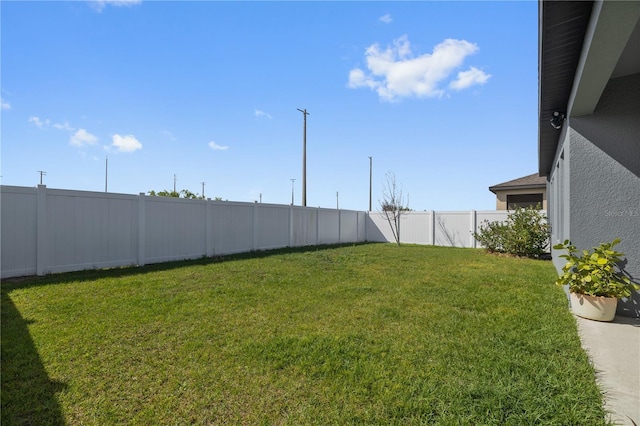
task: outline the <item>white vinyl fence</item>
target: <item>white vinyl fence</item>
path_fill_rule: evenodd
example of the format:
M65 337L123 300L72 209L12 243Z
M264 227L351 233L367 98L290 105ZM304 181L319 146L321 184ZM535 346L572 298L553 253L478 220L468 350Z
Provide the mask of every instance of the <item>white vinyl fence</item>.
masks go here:
M51 189L42 185L35 188L2 186L0 194L1 245L0 266L1 278L130 265L136 265L276 248L365 241L365 212L255 203L226 202L158 197Z
M421 212L411 211L401 215L400 224L400 237L401 243L407 243L444 246L475 248L480 246L473 236L473 232L478 232L485 222L502 221L507 219L509 211L481 211L471 210L469 211L429 211ZM368 216L367 241L395 241L384 212L370 212Z
M302 207L298 206L185 199L54 189L41 185L36 188L9 186L0 186L0 278L154 263L277 248L371 241L394 241L388 224L382 213ZM409 212L401 219L401 242L444 246L477 247L473 234L484 221L505 220L508 212L498 211L431 212Z

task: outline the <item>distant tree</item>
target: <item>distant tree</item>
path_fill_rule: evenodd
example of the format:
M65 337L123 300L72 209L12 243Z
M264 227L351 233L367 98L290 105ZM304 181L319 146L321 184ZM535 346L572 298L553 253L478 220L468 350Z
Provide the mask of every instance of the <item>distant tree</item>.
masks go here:
M191 199L204 199L204 196L201 196L186 189L184 189L180 191L182 198Z
M390 227L397 245L400 245L400 224L401 216L410 210L408 206L408 197L405 201L402 190L398 184L397 185L395 174L391 172L387 172L386 179L382 194L384 198L380 202L381 209Z
M178 198L180 197L180 193L175 191L162 190L157 192L153 190L152 190L148 192L149 197L150 196L154 196L171 197Z
M196 199L204 199L204 196L199 195L190 191L186 189L184 189L179 192L175 191L171 191L165 190L157 192L153 190L149 191L148 194L150 196L154 196L171 197L175 198Z

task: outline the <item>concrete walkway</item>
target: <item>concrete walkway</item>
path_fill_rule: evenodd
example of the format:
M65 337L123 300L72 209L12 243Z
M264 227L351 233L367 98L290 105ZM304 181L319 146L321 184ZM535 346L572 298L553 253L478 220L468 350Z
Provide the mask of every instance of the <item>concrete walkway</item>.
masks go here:
M635 318L616 316L612 322L602 322L584 319L576 316L580 338L583 347L590 357L596 371L596 379L601 389L604 393L605 403L605 408L610 414L610 420L619 425L640 426L640 318Z

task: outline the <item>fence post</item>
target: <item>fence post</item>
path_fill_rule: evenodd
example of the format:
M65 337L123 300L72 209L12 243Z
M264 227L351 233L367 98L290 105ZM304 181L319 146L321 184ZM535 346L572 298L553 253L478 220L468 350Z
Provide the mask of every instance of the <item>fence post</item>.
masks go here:
M476 248L476 242L475 238L473 234L474 234L476 230L477 220L477 213L475 210L471 210L471 246L472 248Z
M37 185L37 214L36 245L36 272L39 277L46 274L48 261L47 256L47 209L47 196L46 185Z
M211 199L206 199L205 220L205 248L207 257L212 257L215 253L215 248L213 236L213 228L212 207L212 203Z
M293 247L294 245L294 227L293 214L294 216L293 208L293 204L289 205L289 247Z
M320 237L319 232L320 228L319 224L320 220L320 207L317 208L316 223L316 240L315 245L319 245Z
M364 229L364 241L367 242L368 240L368 229L370 220L370 212L365 212L365 216L364 218L365 222Z
M436 242L435 235L435 211L431 210L431 245L435 246L435 240Z
M146 214L145 201L146 197L144 192L139 193L138 212L138 263L137 261L138 266L144 266L145 264L146 226Z
M337 210L338 214L338 243L341 244L342 242L342 237L341 232L342 228L341 223L342 225L342 215L340 210L339 209Z
M255 252L258 248L258 206L257 202L254 202L253 209L253 249Z

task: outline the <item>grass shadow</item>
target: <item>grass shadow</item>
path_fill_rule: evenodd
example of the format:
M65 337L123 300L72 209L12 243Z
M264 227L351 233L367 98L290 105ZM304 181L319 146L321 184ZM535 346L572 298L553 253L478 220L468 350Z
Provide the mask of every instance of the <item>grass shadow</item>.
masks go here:
M65 388L65 384L50 379L45 369L28 329L30 321L23 318L11 299L8 292L3 287L1 294L1 316L2 322L1 345L1 424L6 425L30 425L34 424L61 425L66 424L59 404L56 398L56 394Z
M41 286L90 281L102 278L122 278L161 271L167 271L185 267L260 258L291 253L302 253L372 243L345 243L341 244L285 248L206 257L198 259L152 264L139 267L134 266L94 270L88 270L42 276L33 276L3 279L0 286L2 331L1 336L1 410L0 425L30 425L34 424L65 425L66 422L56 395L68 386L49 377L30 333L29 326L33 321L23 316L11 298L11 291Z

